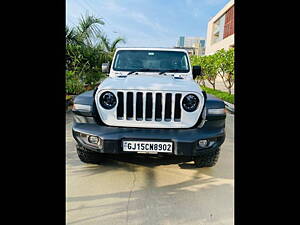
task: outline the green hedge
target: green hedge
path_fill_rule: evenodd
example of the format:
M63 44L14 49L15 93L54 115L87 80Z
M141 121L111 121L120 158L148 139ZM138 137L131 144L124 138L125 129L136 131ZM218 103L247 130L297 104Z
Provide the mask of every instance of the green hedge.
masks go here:
M201 87L205 92L206 90L206 93L213 95L216 97L221 99L232 104L234 104L234 94L229 94L229 93L217 90L213 90L212 88L208 88L208 87L201 86Z

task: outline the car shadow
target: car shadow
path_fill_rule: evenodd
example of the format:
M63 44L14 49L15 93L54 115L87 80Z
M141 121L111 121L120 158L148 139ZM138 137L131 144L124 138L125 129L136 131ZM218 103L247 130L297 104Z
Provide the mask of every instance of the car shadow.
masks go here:
M120 222L127 222L127 224L138 224L142 221L151 221L151 224L162 224L168 218L169 223L176 224L176 221L180 221L184 224L205 224L209 222L215 222L222 223L227 221L231 222L233 213L232 208L232 185L228 183L217 180L213 177L204 176L198 171L197 175L171 184L158 186L157 181L157 172L151 168L147 168L144 172L146 182L143 187L135 188L134 183L141 179L141 176L133 176L131 190L120 190L122 191L103 194L89 194L81 196L68 196L66 201L78 207L67 208L67 213L72 214L82 214L82 217L68 223L69 224L86 224L92 221L95 223L96 221L102 224L110 224L112 216L119 215ZM133 171L137 173L143 171L140 166L133 166ZM184 210L180 207L173 207L179 202L187 206ZM96 209L97 213L86 216L85 212ZM142 165L148 166L151 163L150 167L157 164L151 160ZM201 217L194 209L202 210ZM220 209L216 209L218 204L225 205ZM226 192L227 194L223 196L218 194ZM216 195L213 201L211 198L212 195ZM115 202L109 201L116 198ZM160 214L156 211L164 211ZM121 159L126 162L129 160ZM202 200L200 202L194 199ZM218 197L222 197L219 201ZM210 202L210 206L206 205ZM218 216L222 213L222 217Z
M111 163L109 162L116 161L125 163L129 163L133 164L147 167L152 168L158 166L176 164L180 164L189 162L192 160L191 157L171 156L162 156L156 155L158 156L142 154L144 155L135 154L131 154L125 155L109 155L105 156L106 158L106 163Z

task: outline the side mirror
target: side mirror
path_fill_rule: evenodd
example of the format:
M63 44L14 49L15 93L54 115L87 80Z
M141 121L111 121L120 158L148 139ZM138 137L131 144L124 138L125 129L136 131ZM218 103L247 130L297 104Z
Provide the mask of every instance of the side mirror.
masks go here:
M192 70L193 78L194 79L198 76L202 75L201 74L201 66L193 66Z
M110 70L109 66L110 67L109 63L103 63L102 66L102 72L105 73L109 73L109 68Z

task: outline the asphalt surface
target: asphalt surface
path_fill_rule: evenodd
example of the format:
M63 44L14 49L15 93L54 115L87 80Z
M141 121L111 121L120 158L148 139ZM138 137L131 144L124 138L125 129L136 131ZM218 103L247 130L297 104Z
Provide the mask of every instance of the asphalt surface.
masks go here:
M175 159L152 158L143 156L131 158L125 157L116 157L108 159L102 165L84 164L78 159L73 138L71 132L72 120L71 113L67 113L66 119L66 224L103 225L149 224L154 225L158 224L169 225L183 224L212 225L230 225L234 224L234 137L234 118L233 114L227 114L226 123L226 138L222 147L218 163L213 168L195 168L192 162L186 162Z

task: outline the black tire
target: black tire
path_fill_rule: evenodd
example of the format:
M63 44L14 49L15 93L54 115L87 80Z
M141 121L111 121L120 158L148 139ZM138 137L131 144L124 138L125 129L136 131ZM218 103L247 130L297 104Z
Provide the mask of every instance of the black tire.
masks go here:
M213 167L217 162L219 157L220 149L221 148L216 148L218 149L208 151L204 153L200 156L194 157L194 162L196 167L200 168L205 167Z
M103 159L100 153L94 152L84 148L80 147L77 146L77 153L80 160L85 163L98 164L102 162L103 160Z

